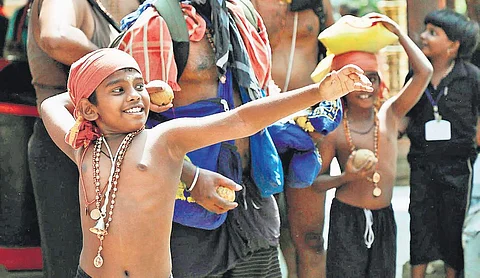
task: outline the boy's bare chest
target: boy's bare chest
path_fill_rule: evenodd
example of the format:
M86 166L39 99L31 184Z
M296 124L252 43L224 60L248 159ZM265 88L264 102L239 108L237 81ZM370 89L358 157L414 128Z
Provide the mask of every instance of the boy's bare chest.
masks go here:
M361 149L367 149L375 152L379 161L378 166L379 168L383 168L390 173L391 168L396 165L397 145L396 133L392 133L388 127L380 124L379 127L378 134L375 136L375 125L367 132L358 132L350 130L350 135L346 134L344 124L338 127L336 150L340 163L344 165L352 151L352 148L356 150Z

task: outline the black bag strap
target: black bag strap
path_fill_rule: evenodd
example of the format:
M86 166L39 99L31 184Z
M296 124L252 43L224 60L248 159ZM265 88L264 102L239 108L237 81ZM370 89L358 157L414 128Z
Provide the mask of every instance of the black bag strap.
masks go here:
M157 0L154 4L155 8L165 21L167 25L172 39L174 52L174 57L177 67L178 74L177 75L177 81L179 80L186 66L189 54L189 36L187 26L178 0Z
M88 1L92 7L100 12L101 14L107 21L111 26L115 28L116 31L120 33L121 31L121 29L120 28L111 15L105 8L104 6L99 4L96 0L88 0Z

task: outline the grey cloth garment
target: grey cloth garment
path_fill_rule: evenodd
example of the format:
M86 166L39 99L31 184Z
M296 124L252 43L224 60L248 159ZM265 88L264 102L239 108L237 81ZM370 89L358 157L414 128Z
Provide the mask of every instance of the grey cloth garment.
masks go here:
M230 37L229 22L229 18L225 0L210 0L212 26L214 37L214 42L216 50L215 56L216 60L216 64L219 72L220 77L224 76L226 73L227 64L229 56Z
M34 131L29 142L28 157L40 231L43 260L43 272L46 277L75 277L82 245L82 237L80 224L78 182L78 171L76 165L57 147L48 134L40 118L36 120ZM65 92L69 67L55 60L40 48L33 35L33 28L28 28L27 54L37 97L46 97ZM92 8L92 12L95 23L95 27L91 41L99 47L107 47L110 41L111 31L107 21L99 11ZM35 8L41 5L41 1L34 1L32 11L41 12ZM30 18L28 26L32 26L32 18Z
M80 210L78 192L78 171L76 166L54 143L50 138L41 119L36 119L32 136L30 137L28 151L28 160L31 175L39 225L43 259L43 272L46 277L73 277L76 271L82 246L82 236L80 224Z
M244 188L237 196L238 207L228 212L228 216L226 222L215 230L206 230L193 228L181 225L174 222L172 226L171 245L173 271L174 277L211 277L236 272L235 268L242 262L248 261L249 268L257 268L262 265L274 273L278 262L278 257L263 261L249 258L258 258L256 253L261 253L265 250L278 247L280 222L277 204L272 195L268 198L260 198L258 190L256 186L248 175L244 175L242 184ZM194 249L197 252L189 252ZM263 258L262 254L257 255Z

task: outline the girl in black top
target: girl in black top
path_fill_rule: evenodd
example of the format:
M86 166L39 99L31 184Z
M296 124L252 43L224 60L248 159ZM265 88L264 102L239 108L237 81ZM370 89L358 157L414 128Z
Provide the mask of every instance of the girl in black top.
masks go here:
M411 233L410 252L412 268L412 277L424 277L427 263L440 258L445 262L448 277L452 277L464 267L461 237L468 192L471 181L471 163L476 156L476 129L480 103L480 69L467 61L475 49L479 39L479 24L451 10L445 9L432 12L425 17L426 30L421 34L422 50L430 60L434 68L432 79L423 96L407 115L409 119L407 134L411 142L408 158L411 168L410 182L411 186L409 213L411 217L410 229Z

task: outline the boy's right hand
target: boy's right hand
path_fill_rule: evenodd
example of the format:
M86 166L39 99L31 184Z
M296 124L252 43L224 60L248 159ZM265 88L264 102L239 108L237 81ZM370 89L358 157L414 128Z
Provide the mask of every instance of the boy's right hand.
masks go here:
M353 163L356 151L353 151L349 156L345 166L344 174L348 176L348 180L352 180L367 179L372 177L375 171L375 167L378 161L378 159L374 157L375 158L370 158L365 161L359 168L356 168Z
M226 212L237 207L239 203L228 201L220 196L217 192L217 188L221 186L237 191L241 190L243 186L241 186L230 179L222 175L215 172L204 169L200 169L200 173L195 188L191 191L191 195L196 203L200 205L209 211L214 213L221 214Z

